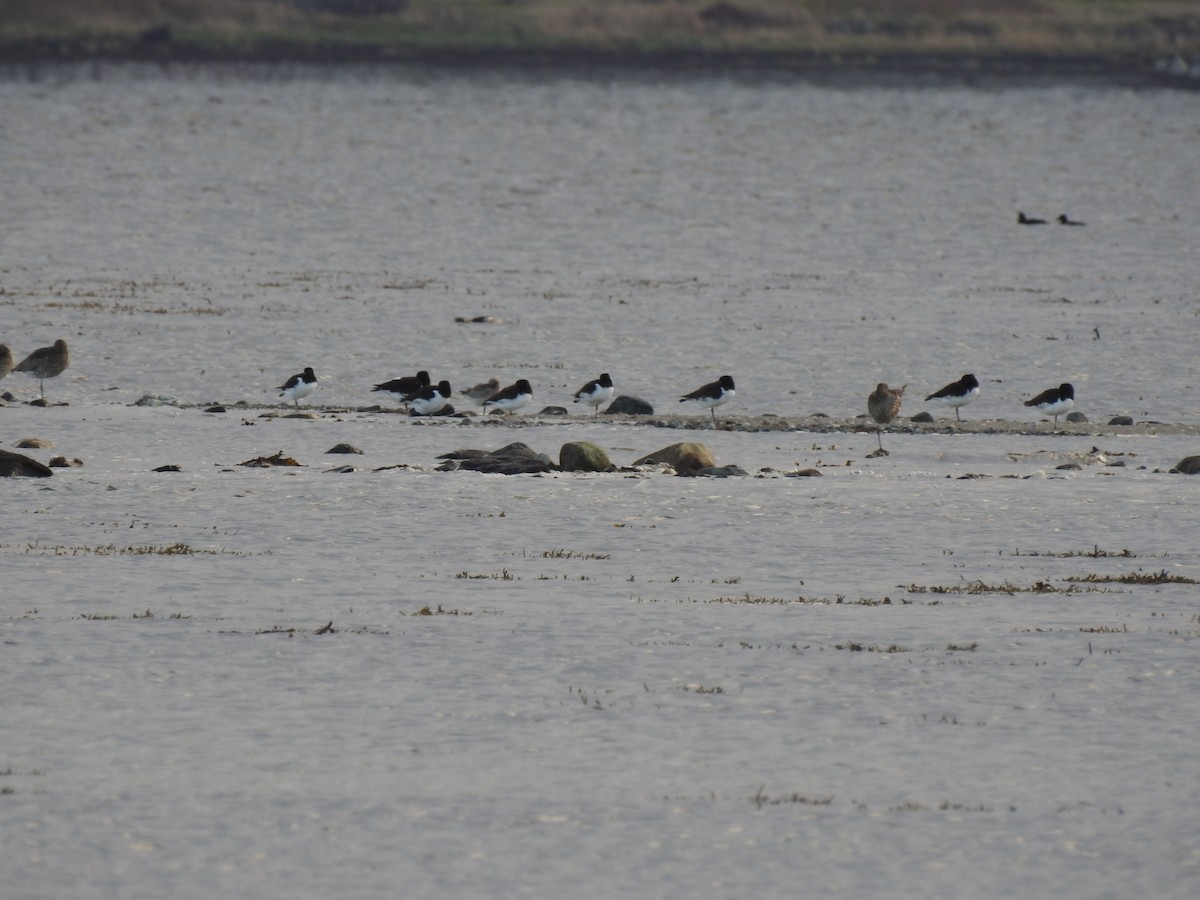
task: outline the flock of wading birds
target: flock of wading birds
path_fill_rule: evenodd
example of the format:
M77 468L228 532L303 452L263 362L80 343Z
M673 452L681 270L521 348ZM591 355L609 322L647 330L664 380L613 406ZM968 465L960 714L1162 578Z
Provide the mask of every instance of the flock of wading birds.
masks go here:
M427 371L422 370L414 376L406 376L375 385L372 390L386 393L418 415L436 415L448 407L453 391L446 379L434 385ZM62 374L70 363L66 341L59 339L51 346L39 348L14 365L12 353L6 345L0 343L0 379L11 372L24 372L39 379L39 390L44 403L44 380ZM528 405L534 399L530 382L523 378L502 389L494 377L460 393L487 410L515 411ZM892 422L899 413L906 385L895 388L880 382L867 399L868 412L876 423L880 453L886 453L882 447L882 427ZM974 374L968 374L924 398L955 410L956 418L961 420L960 409L973 401L979 394L979 382ZM736 395L735 382L729 374L681 396L680 402L695 402L710 409L715 427L715 408L726 403ZM1070 410L1074 402L1074 388L1069 382L1046 390L1023 404L1053 417L1056 428L1058 416ZM610 375L604 372L599 378L589 381L573 394L574 402L592 406L597 415L600 406L612 398L615 388ZM299 400L310 395L317 388L317 378L311 366L279 385L280 396L289 399L299 408Z

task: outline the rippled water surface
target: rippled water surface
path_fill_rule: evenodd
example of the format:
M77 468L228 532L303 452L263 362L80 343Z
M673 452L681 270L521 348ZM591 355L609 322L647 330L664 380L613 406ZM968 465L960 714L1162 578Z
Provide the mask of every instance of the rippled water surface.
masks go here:
M49 409L28 405L37 382L16 373L0 381L0 447L34 435L83 465L44 479L0 479L0 821L6 890L14 897L599 897L992 896L1193 897L1198 881L1196 507L1200 482L1165 470L1197 448L1200 125L1193 94L1084 85L840 89L772 79L561 78L388 69L100 68L0 79L0 339L18 356L65 336L72 365L46 385ZM461 388L490 377L531 380L537 410L608 370L620 389L676 413L680 394L728 371L739 385L729 416L831 414L842 432L675 429L586 416L423 422L373 409L372 384L423 368ZM531 478L434 471L440 452L521 441L553 455L565 439L594 440L620 465L683 437L763 478L694 479L630 472ZM875 382L909 383L903 414L967 371L984 386L963 417L997 423L988 433L885 433L888 458L871 457L877 436L852 426ZM1056 433L1020 401L1068 380L1092 426ZM265 415L283 379L309 364L319 373L312 419ZM303 465L264 471L237 463L280 450ZM1086 220L1086 227L1017 226L1016 213ZM1184 427L1107 428L1115 413ZM325 456L340 441L363 454Z

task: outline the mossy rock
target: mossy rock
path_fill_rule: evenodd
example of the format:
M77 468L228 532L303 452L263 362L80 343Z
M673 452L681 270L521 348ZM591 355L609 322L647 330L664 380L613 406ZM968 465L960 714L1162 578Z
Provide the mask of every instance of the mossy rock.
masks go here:
M560 448L559 461L559 467L565 471L588 472L603 472L612 471L614 467L606 452L596 444L586 441L567 442Z

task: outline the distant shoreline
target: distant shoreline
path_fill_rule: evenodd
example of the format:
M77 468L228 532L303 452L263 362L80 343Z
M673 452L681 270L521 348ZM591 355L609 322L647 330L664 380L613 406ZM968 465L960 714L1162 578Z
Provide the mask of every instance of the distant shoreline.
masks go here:
M888 83L905 84L996 84L1081 81L1129 87L1161 87L1200 90L1200 78L1172 69L1171 61L1097 56L1026 54L983 55L912 53L842 53L782 51L622 50L564 48L431 48L330 44L304 45L288 42L260 42L251 47L211 47L175 41L150 42L138 39L96 41L75 39L31 38L0 43L0 71L93 63L160 65L202 65L413 66L453 70L508 70L533 74L680 77L716 75L760 79L791 79L843 85Z

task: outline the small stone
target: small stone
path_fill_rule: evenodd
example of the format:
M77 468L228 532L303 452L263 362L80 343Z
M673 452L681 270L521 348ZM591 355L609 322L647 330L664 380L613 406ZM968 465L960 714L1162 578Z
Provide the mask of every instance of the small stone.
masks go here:
M51 449L55 446L53 442L47 439L35 438L24 438L17 442L14 446L21 449Z
M1082 465L1077 462L1067 462L1056 466L1056 470L1082 470Z
M934 416L927 411L922 411L911 417L911 421L915 423L930 423L934 422Z
M1119 415L1114 417L1107 423L1111 426L1131 426L1135 423L1131 416L1123 415Z
M785 477L823 477L823 473L814 468L807 468L787 473L786 472Z
M214 405L202 410L206 413L224 413L227 411L225 406L221 405Z
M1190 475L1200 474L1200 455L1182 458L1170 471Z
M178 406L178 401L174 398L151 394L145 394L131 405L135 406L152 407L167 405Z
M546 406L537 414L544 416L566 416L569 414L567 408L560 406Z
M1089 421L1086 416L1082 412L1072 411L1066 415L1066 421L1071 423L1080 424L1085 424Z
M167 464L155 468L150 471L155 472L168 473L173 472L181 472L182 470L180 466L175 464Z
M78 458L69 459L61 455L52 458L48 464L51 468L83 467L84 463Z
M740 467L733 465L728 465L724 466L717 466L700 469L695 473L697 477L711 477L716 478L739 477L748 476L748 472Z
M288 457L284 457L281 450L272 456L264 456L245 461L239 464L240 466L251 467L271 467L280 466L299 467L300 465L294 458Z
M615 398L603 412L607 414L654 415L654 409L650 403L634 396L622 395Z
M600 447L592 442L582 441L564 443L560 449L559 460L559 468L565 471L590 472L605 472L612 471L614 467L606 452Z
M327 450L325 454L363 454L362 450L347 443L339 443Z

